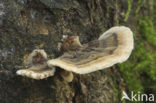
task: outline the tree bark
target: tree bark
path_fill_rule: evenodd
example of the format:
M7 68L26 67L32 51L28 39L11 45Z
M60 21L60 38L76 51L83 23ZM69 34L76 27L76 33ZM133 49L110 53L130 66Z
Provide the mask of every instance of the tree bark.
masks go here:
M115 0L2 0L0 3L0 103L116 103L120 101L120 89L122 88L123 82L117 69L110 68L88 74L82 75L74 74L74 78L73 82L69 83L63 80L59 74L59 69L58 67L55 76L42 80L35 80L25 77L17 76L15 72L19 69L24 69L23 62L24 57L29 54L33 50L37 48L41 48L45 50L48 54L49 58L55 58L61 55L58 49L57 45L61 40L63 35L78 35L82 44L92 40L96 39L108 28L118 24L123 17L119 12L125 12L127 8L125 5L127 5L124 0L119 1Z

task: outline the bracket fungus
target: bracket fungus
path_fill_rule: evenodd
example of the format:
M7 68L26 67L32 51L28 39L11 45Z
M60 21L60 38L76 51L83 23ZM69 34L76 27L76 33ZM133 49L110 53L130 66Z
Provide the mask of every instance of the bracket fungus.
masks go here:
M71 82L73 78L73 76L72 72L80 74L85 74L113 66L114 64L121 63L127 60L129 57L134 47L133 33L132 32L128 27L122 26L117 26L111 28L102 34L98 39L82 45L79 40L79 36L73 36L65 38L62 47L64 51L65 51L63 55L55 59L47 60L47 58L46 53L42 50L34 50L30 55L29 60L32 63L29 69L18 70L17 73L19 75L30 77L34 79L41 79L49 77L54 75L55 70L54 66L59 67L64 70L59 74L66 80L66 81Z
M55 72L55 68L53 67L48 67L47 63L48 57L47 59L47 55L44 50L36 49L35 49L26 59L25 65L28 66L28 69L25 69L19 70L16 72L18 76L19 75L20 75L35 79L42 79L46 78L50 76L53 76Z
M57 66L67 71L68 71L80 74L84 74L92 72L106 68L110 67L117 63L121 63L127 60L129 57L133 49L134 45L133 34L131 30L127 27L123 26L117 26L111 28L107 31L102 34L98 39L99 40L95 40L83 45L79 44L77 40L78 38L76 40L76 44L75 42L71 42L73 46L73 44L77 46L79 45L82 47L78 50L74 51L68 51L66 52L61 56L55 59L50 60L49 59L47 63L49 67Z

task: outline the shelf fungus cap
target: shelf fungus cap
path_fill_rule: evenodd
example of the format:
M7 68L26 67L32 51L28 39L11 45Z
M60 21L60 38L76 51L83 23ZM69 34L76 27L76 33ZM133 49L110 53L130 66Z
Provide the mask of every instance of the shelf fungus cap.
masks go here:
M47 62L47 55L45 51L41 49L37 49L33 50L33 52L28 56L27 61L27 66L29 66L28 69L22 69L17 71L16 74L19 75L24 76L35 79L43 79L54 75L55 71L55 67L48 67Z
M42 79L44 79L54 75L55 71L55 68L50 68L46 65L48 64L43 64L45 65L38 65L29 67L31 68L19 70L16 72L18 76L19 75L27 77L34 79L39 79L37 80Z
M92 72L113 66L114 64L121 63L127 60L129 57L134 47L133 33L132 32L130 29L130 28L123 26L117 26L111 28L105 32L96 40L90 42L81 46L83 47L77 51L73 51L65 52L61 57L54 59L49 60L47 63L49 67L57 66L65 70L73 72L80 74L84 74Z

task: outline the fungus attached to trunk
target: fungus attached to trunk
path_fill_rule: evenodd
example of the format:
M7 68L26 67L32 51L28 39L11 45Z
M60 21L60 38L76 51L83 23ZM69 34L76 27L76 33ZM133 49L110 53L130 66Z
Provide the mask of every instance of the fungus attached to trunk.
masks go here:
M134 45L133 34L131 30L127 27L123 26L116 26L118 27L113 27L107 31L102 34L98 39L99 40L95 40L83 45L79 42L79 37L77 36L73 36L65 38L62 47L64 51L63 55L55 59L48 60L47 58L47 54L42 50L34 50L29 56L26 63L29 67L28 69L18 70L17 73L19 75L26 76L35 79L43 79L54 75L55 70L55 66L59 67L63 69L60 74L66 81L71 82L73 78L73 76L72 72L80 74L85 74L113 66L114 64L121 63L127 60L129 57L133 49Z
M25 76L30 78L37 79L43 79L54 75L55 71L55 67L48 67L47 62L47 55L44 50L36 49L27 57L26 63L25 63L28 67L28 69L17 70L19 71L15 72L19 75Z
M127 60L129 57L132 51L134 46L133 35L132 31L127 27L123 26L116 26L118 27L113 27L101 35L98 39L99 40L95 40L81 46L81 49L74 51L68 51L58 58L49 60L47 63L49 67L57 66L67 71L68 71L80 74L84 74L92 72L106 68L110 67L117 63L121 63Z

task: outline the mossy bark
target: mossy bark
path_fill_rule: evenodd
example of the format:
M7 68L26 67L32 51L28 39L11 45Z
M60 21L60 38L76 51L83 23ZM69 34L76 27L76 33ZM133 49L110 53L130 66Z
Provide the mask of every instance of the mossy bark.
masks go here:
M29 54L33 50L37 48L41 48L45 50L48 54L49 58L55 58L61 55L61 52L58 50L57 45L61 40L63 35L79 35L82 44L92 40L96 39L107 29L115 25L122 24L125 16L128 5L127 1L121 0L2 0L0 3L1 8L0 9L0 103L116 103L120 102L121 92L124 88L124 84L119 72L117 69L111 68L95 72L89 74L83 75L74 74L74 79L72 83L68 83L60 77L58 67L55 76L42 80L35 80L15 75L16 70L24 68L23 64L23 60L25 56Z

